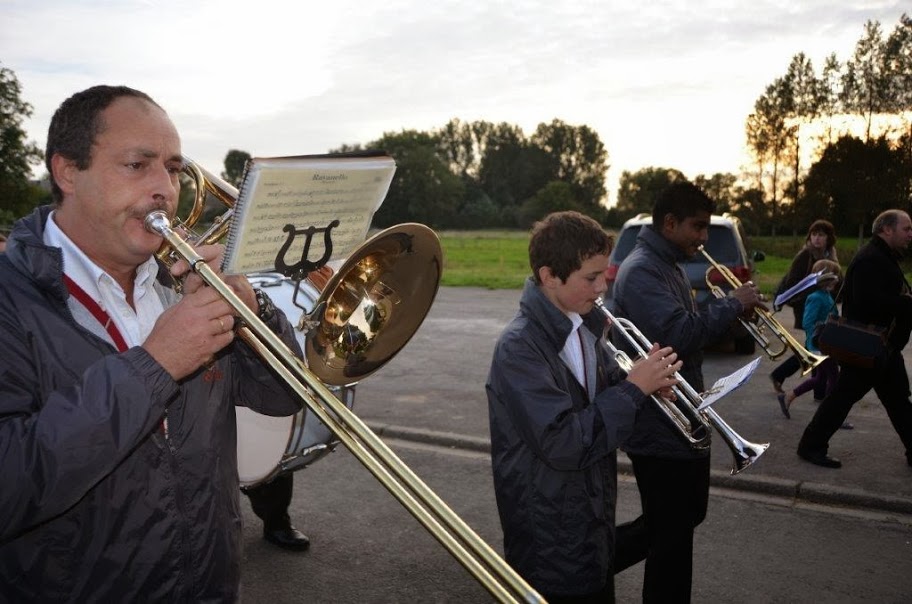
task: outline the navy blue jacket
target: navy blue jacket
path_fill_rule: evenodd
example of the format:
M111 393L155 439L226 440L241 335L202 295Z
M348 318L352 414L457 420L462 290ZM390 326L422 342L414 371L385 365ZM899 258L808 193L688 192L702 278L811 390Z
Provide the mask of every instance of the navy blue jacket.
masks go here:
M572 322L542 294L530 277L522 294L519 312L502 333L496 346L486 387L489 404L492 461L496 499L504 535L504 548L507 562L539 591L550 594L579 594L601 590L613 566L616 487L616 448L630 433L635 413L646 397L635 385L623 380L624 375L600 339L606 321L601 313L591 312L580 332L597 346L596 395L592 401L559 356L572 329Z
M711 300L706 308L698 309L692 295L690 283L684 271L677 263L686 259L679 249L660 235L649 225L640 230L636 246L620 266L613 292L613 305L617 315L628 319L652 342L672 347L683 364L679 373L698 393L705 390L702 372L703 347L726 333L743 309L739 301L731 297ZM634 433L622 448L628 453L666 458L689 459L709 455L709 448L695 451L654 403L644 406L637 416Z
M236 341L221 353L211 371L201 370L178 383L139 345L119 354L110 342L75 321L67 304L68 292L62 281L62 251L43 245L42 231L50 209L44 206L16 224L5 253L0 258L0 485L0 602L229 602L237 600L240 578L241 520L236 452L235 401L245 401L252 409L272 415L291 415L301 407L243 343ZM280 313L271 325L289 346L297 346L287 321ZM167 407L169 438L166 442L158 426ZM175 300L173 291L157 288L164 300Z

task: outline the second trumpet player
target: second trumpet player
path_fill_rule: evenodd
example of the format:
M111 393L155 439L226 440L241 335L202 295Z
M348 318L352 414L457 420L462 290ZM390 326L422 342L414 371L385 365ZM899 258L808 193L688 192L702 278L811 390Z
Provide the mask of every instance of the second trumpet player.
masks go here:
M705 391L702 367L704 346L725 334L738 319L762 304L757 288L750 281L736 288L724 297L711 300L706 307L697 308L688 278L678 263L695 255L708 238L709 224L716 205L701 189L688 182L676 182L659 195L653 208L652 223L641 229L634 249L621 265L613 291L613 312L636 325L649 341L672 347L683 363L680 374L697 392ZM617 572L646 558L643 592L644 601L690 601L694 530L705 518L708 503L710 448L694 448L663 414L657 405L643 407L638 414L633 434L624 447L632 463L640 494L643 516L632 524L643 528L645 547L618 552Z

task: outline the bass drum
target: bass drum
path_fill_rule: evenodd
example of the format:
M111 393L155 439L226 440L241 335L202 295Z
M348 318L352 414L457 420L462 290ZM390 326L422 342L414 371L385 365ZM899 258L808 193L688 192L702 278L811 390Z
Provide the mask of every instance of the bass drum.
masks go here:
M241 406L236 406L238 471L241 488L247 488L267 482L280 473L295 471L313 463L334 449L338 443L333 434L305 405L301 411L289 417L276 417L263 415ZM248 274L248 279L254 287L262 289L287 316L294 327L304 311L293 303L295 284L280 274L272 273ZM296 301L310 312L320 293L306 278L301 284ZM355 385L328 387L350 410L354 405ZM296 330L296 338L303 351L305 345L304 332Z

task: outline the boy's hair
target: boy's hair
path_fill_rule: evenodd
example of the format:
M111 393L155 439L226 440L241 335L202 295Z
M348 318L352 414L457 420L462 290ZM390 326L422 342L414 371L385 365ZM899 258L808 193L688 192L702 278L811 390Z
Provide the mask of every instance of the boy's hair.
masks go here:
M89 169L91 158L91 149L97 136L105 126L99 115L119 97L132 97L144 100L157 107L161 108L150 96L143 92L124 86L98 85L74 94L61 104L52 117L48 132L45 155L45 161L49 174L53 174L51 163L54 155L58 154L74 162L79 170ZM55 202L60 203L63 197L62 191L51 176L52 194Z
M653 228L657 230L661 229L666 215L671 214L680 222L701 212L714 213L717 204L701 189L688 181L679 181L670 185L659 194L653 208L652 220Z
M535 282L540 285L539 269L546 266L563 282L575 271L581 267L584 260L596 255L609 255L613 246L613 239L595 220L576 211L563 211L550 214L533 225L529 245L529 260Z
M825 234L827 241L826 246L828 249L834 247L836 242L835 229L831 222L821 219L817 219L810 226L807 233L806 241L810 241L811 234L817 232Z
M829 273L832 273L841 279L842 277L840 263L827 259L822 259L815 262L812 266L811 272L814 273L824 270ZM817 287L825 287L829 283L824 282Z

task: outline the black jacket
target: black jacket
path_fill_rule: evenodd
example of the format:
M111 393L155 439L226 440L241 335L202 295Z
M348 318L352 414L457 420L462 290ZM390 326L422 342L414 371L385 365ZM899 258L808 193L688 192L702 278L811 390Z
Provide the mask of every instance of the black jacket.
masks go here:
M235 342L219 355L212 371L201 371L177 383L141 346L118 353L111 343L75 321L67 303L68 293L62 281L62 252L42 244L42 232L50 209L45 206L15 225L6 254L0 255L0 482L0 602L231 602L238 598L241 518L236 453L235 401L243 400L258 412L289 416L301 407L241 342ZM274 323L289 346L296 346L290 326L281 314ZM167 407L170 437L166 442L158 426ZM174 293L157 284L156 290L165 301L174 299Z
M874 236L855 256L846 272L845 281L841 294L843 305L843 316L848 319L892 329L889 341L891 349L898 351L903 349L908 342L912 325L912 299L909 295L909 286L904 277L897 255L880 236Z
M623 380L624 375L600 339L606 321L601 313L591 312L580 331L593 342L597 340L596 395L592 401L559 356L572 329L572 322L543 295L530 278L523 292L518 313L498 339L486 388L489 404L492 461L496 499L503 529L506 560L539 591L551 594L579 594L601 590L613 564L616 485L616 448L630 433L635 413L646 397L635 385Z

